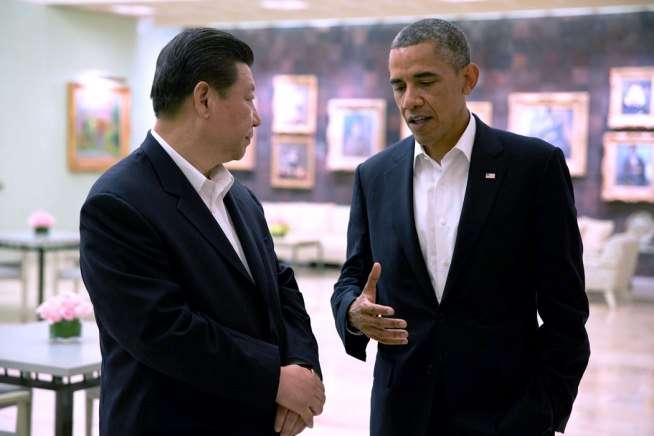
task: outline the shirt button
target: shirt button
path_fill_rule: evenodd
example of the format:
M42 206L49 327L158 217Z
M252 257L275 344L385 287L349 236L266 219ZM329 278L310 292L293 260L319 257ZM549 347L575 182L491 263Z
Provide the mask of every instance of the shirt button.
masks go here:
M449 262L447 261L443 261L442 264L442 266L447 267L449 264Z
M439 224L442 226L445 226L446 225L446 221L443 219L442 219Z

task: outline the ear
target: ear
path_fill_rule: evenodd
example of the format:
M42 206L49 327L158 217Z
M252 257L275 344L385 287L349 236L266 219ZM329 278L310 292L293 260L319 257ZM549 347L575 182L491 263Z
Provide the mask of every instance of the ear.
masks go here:
M196 112L200 117L205 118L209 118L209 101L210 87L208 83L204 81L200 81L194 87L192 96L193 102L193 106Z
M475 63L471 63L461 69L461 73L463 76L464 81L462 90L464 95L470 95L474 89L477 83L479 76L479 68Z

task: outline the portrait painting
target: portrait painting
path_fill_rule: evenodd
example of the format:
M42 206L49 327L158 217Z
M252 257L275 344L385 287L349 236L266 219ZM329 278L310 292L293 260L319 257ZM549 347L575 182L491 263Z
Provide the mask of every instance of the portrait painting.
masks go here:
M86 83L68 83L68 162L70 170L76 172L100 172L107 169L129 153L130 105L130 93L128 88L116 82L105 80L99 80Z
M611 92L608 124L610 128L654 128L654 67L629 67L627 68L612 68L610 72L610 80Z
M314 187L315 183L315 143L313 138L305 135L274 135L272 140L271 181L271 186L278 188L303 189L310 189Z
M565 157L571 176L584 176L586 172L586 160L588 136L588 93L579 93L515 93L509 95L509 130L519 134L539 138L561 149Z
M328 141L327 169L337 171L353 171L357 165L384 148L385 144L385 119L386 101L381 99L333 99L328 102L329 122L327 131Z
M654 132L609 132L604 135L604 158L602 166L603 183L602 198L609 201L642 202L654 202Z
M239 160L235 160L228 162L224 164L225 168L231 171L251 171L255 169L256 163L256 147L257 129L254 129L254 133L251 139L249 144L246 148L243 157Z
M273 118L272 129L274 133L299 133L310 134L315 132L316 128L317 98L317 77L312 75L278 75L273 77L273 103L272 114Z

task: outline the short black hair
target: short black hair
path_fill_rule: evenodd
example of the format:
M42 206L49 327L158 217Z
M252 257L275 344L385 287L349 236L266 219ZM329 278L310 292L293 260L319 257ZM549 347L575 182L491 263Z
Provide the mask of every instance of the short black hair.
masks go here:
M251 67L254 60L253 52L247 44L229 33L211 28L192 28L183 31L174 37L161 51L157 59L156 68L150 96L152 98L154 111L157 117L167 114L171 115L175 113L184 99L191 93L198 82L205 81L224 97L228 88L232 86L237 80L237 72L236 63L241 62Z
M411 46L426 42L431 42L435 44L448 63L457 71L469 64L471 59L469 45L466 37L462 30L450 22L441 19L431 18L427 18L408 25L401 30L396 36L392 42L391 49Z

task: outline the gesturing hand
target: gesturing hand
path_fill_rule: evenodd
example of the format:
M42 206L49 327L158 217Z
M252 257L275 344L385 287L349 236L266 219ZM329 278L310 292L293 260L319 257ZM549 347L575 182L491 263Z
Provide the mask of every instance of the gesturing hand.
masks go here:
M276 401L276 403L297 414L301 417L303 422L309 427L313 427L313 415L321 415L325 399L324 385L316 375L310 370L298 365L288 365L281 368L278 391Z
M376 304L376 286L381 274L381 265L376 262L373 266L366 284L360 296L356 298L350 306L348 313L348 321L355 328L363 333L370 338L387 345L404 345L408 343L408 333L406 329L407 324L405 320L393 318L385 318L394 315L394 308Z

